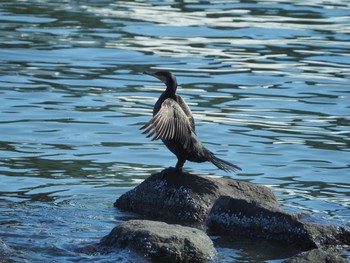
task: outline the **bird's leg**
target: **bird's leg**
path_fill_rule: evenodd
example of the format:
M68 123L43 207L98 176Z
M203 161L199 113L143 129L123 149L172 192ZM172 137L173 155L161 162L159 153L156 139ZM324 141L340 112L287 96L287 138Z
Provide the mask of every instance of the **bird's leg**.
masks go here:
M178 159L178 163L177 161L175 168L176 169L180 171L182 171L182 168L186 160L180 159Z
M178 163L177 161L175 168L174 167L170 167L161 171L162 177L163 178L167 177L166 176L171 174L174 173L182 172L182 168L186 160L178 159Z

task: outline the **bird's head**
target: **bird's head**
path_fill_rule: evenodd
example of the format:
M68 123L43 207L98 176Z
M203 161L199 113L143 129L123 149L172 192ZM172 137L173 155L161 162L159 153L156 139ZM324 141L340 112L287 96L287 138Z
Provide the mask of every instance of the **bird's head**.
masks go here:
M176 87L176 83L177 84L175 76L170 72L166 71L163 71L153 72L146 71L142 73L146 74L157 78L164 83L169 87L169 86Z

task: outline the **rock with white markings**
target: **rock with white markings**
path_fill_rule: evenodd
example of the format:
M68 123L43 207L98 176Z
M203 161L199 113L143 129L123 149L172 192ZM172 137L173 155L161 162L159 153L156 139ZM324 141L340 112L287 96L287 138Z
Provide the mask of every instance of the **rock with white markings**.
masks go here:
M221 196L214 205L208 217L207 224L209 233L217 235L231 236L235 238L238 236L247 238L259 238L276 241L297 246L303 250L307 250L317 248L321 248L329 246L346 245L350 245L350 232L341 227L306 223L299 220L296 214L289 213L276 206L272 206L263 202L258 202L245 199L239 199L228 196Z
M278 207L278 201L270 189L266 187L245 182L232 180L227 178L220 178L202 177L183 172L179 172L173 169L168 169L160 173L152 175L135 188L122 195L115 203L115 206L123 210L136 213L147 219L163 221L173 223L188 225L204 225L208 215L213 205L218 198L223 195L228 195L233 197L264 202L272 206Z

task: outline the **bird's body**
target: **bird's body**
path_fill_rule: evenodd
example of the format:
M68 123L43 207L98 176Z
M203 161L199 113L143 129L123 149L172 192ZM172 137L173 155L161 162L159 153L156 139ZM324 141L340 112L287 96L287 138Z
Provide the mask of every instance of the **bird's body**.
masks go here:
M161 95L154 106L153 113L153 118L141 128L146 130L142 133L148 134L147 138L153 136L152 140L161 139L168 149L176 155L178 160L175 168L182 169L183 166L186 160L199 163L207 161L211 162L219 168L227 172L241 170L238 166L225 161L218 158L204 146L196 135L194 119L190 109L182 98L176 94L177 84L175 76L169 72L165 71L158 72L143 72L146 74L156 77L166 84L167 88Z

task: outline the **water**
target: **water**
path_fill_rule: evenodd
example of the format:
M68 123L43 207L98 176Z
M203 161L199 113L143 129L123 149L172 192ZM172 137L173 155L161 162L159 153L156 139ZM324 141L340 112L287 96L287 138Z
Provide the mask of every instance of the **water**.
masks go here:
M150 142L138 129L150 118L153 104L164 87L157 80L141 74L145 70L167 69L175 73L181 86L178 91L187 100L195 116L198 134L207 147L219 156L242 167L243 171L237 175L228 175L209 164L185 163L186 170L203 175L229 176L237 179L270 186L281 201L282 206L289 211L309 212L328 223L350 227L350 168L350 99L350 2L337 0L329 1L315 0L306 2L294 1L150 1L55 1L24 0L20 1L2 1L0 7L0 131L0 238L17 253L10 258L16 262L108 262L116 258L125 263L131 256L123 252L112 255L88 255L76 252L78 247L96 242L128 216L112 207L114 200L153 173L175 164L175 157L159 142ZM289 253L243 244L221 244L218 248L221 262L280 262Z

